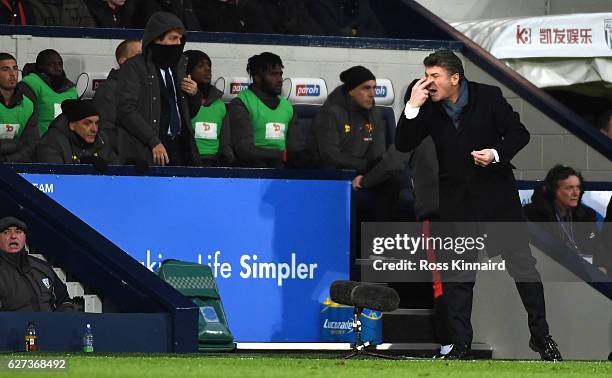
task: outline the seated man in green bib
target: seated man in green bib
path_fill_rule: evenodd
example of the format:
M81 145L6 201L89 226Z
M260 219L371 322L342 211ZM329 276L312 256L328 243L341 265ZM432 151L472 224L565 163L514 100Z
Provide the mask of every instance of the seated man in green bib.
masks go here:
M0 162L7 162L28 163L33 161L35 146L39 139L37 109L35 100L26 96L23 91L24 83L18 83L19 71L16 60L13 56L7 53L0 53L0 92L2 96L2 102L0 106Z
M211 167L228 166L234 159L234 154L231 146L229 122L225 103L221 99L223 93L211 84L212 70L212 62L207 54L198 50L188 50L183 53L188 57L187 72L197 84L198 91L202 93L201 105L197 114L190 120L195 133L196 144L200 158L200 166Z
M23 77L23 81L29 88L35 97L37 101L39 109L39 130L41 137L45 134L51 122L62 112L61 107L61 103L67 99L77 99L78 96L75 85L67 78L63 68L63 61L59 53L51 48L40 52L37 57L35 65L28 74ZM31 66L31 63L25 66Z
M269 52L265 52L248 59L247 71L253 81L249 88L241 92L229 105L232 145L237 156L238 164L244 166L278 168L284 167L287 160L288 153L303 151L303 143L300 131L297 127L297 119L292 106L286 99L281 97L283 77L283 64L279 56Z

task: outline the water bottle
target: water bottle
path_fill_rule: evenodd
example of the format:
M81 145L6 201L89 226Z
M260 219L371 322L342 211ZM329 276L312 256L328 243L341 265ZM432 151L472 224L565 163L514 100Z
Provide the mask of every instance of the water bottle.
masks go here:
M86 323L86 329L85 333L83 337L83 351L87 353L93 352L94 350L94 341L92 329L90 323Z
M33 322L30 321L27 326L24 339L25 339L25 351L29 352L32 351L36 351L38 350L38 346L37 331L33 323Z

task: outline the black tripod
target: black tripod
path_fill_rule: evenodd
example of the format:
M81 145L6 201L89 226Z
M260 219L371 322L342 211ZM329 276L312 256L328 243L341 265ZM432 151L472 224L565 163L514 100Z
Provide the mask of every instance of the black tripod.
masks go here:
M397 360L401 359L399 357L386 355L370 351L371 350L366 349L370 344L370 342L363 343L361 336L362 330L362 326L360 318L363 308L358 307L354 307L354 316L353 329L355 336L355 342L352 346L352 352L343 358L348 359L358 356L369 356L381 358L386 359Z

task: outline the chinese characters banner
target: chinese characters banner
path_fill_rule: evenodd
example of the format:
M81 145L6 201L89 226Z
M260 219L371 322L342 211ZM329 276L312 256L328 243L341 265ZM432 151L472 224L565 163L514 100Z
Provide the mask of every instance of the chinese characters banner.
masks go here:
M507 19L503 20L492 20L480 22L472 22L454 25L459 30L488 50L498 58L557 57L612 57L612 13L597 13L593 14L580 14Z

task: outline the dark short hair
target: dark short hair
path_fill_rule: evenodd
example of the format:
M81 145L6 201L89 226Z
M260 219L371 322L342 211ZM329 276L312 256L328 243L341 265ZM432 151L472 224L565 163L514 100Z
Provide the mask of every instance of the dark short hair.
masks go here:
M583 189L583 178L581 173L572 168L568 166L556 165L549 170L544 180L544 194L550 199L554 199L556 192L559 187L559 182L565 180L571 176L575 176L579 179L582 195Z
M443 49L430 54L424 59L423 63L425 67L429 67L438 66L444 68L449 74L449 76L458 73L462 80L464 76L464 71L462 63L460 59L453 52L449 50Z
M281 58L277 55L269 52L264 52L260 54L250 57L247 64L246 70L250 77L253 79L255 75L262 74L270 70L275 67L279 66L282 68L284 68Z
M158 40L163 40L166 36L168 34L174 31L178 32L181 36L181 44L185 45L186 41L186 30L183 28L179 27L176 27L169 29L158 36L159 37L154 38L153 42L157 41Z
M0 52L0 60L16 60L14 56L8 53L2 52Z
M139 42L141 41L137 39L127 39L123 41L117 46L117 47L115 51L115 57L118 62L121 57L125 57L128 53L128 47L130 43L134 43Z
M53 49L45 49L38 54L35 63L38 70L41 70L41 67L46 64L51 57L56 56L61 57L59 58L63 60L60 54L60 53Z
M604 111L597 119L596 125L599 130L608 130L610 126L610 120L612 117L612 109L611 109Z

